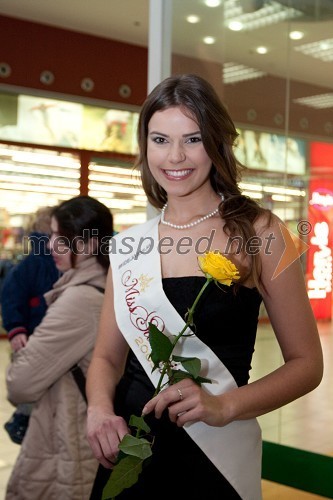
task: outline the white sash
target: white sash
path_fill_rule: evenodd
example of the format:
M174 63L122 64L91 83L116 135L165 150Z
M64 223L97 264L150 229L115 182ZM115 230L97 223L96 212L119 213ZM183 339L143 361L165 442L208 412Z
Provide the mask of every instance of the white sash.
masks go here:
M174 335L180 332L185 323L164 294L162 284L160 254L158 247L158 225L160 215L143 224L138 225L116 235L111 241L110 259L113 276L115 311L117 323L126 340L156 388L160 374L157 370L151 372L152 364L149 359L150 347L148 336L149 322L153 322L167 335ZM213 427L201 422L186 424L184 429L231 484L243 500L261 500L261 454L262 448L261 431L256 419L235 421L223 427ZM205 389L212 394L220 394L238 386L231 374L214 353L194 335L181 339L174 350L175 354L188 357L196 357L201 360L203 369L201 375L212 379L215 383L203 385Z

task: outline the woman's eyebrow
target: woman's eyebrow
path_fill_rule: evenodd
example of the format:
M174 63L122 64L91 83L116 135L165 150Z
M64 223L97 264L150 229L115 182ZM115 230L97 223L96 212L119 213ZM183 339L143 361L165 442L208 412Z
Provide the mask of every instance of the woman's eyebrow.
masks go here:
M190 133L184 134L181 136L185 138L191 136L201 134L200 130L196 131ZM153 135L154 134L159 135L165 137L169 137L168 135L157 131L151 131L150 130L149 135Z
M195 135L201 134L200 130L186 134L183 134L183 137L189 137Z
M150 131L149 134L150 135L154 134L159 135L164 137L168 137L168 135L166 134L160 133L162 132L154 131Z

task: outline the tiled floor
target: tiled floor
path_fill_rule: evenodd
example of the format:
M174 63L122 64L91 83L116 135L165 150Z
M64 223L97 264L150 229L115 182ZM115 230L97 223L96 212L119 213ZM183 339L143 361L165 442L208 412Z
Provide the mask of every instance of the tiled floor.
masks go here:
M321 384L316 390L282 409L259 418L265 440L277 442L283 444L324 454L333 455L333 434L332 430L333 414L333 396L332 392L333 370L333 325L329 323L321 323L319 327L325 358L325 369L324 378ZM9 361L9 347L6 339L0 339L0 477L0 500L4 500L6 486L11 470L19 451L19 446L11 442L3 428L3 424L10 416L14 409L6 398L5 381L5 368ZM261 324L259 330L251 376L253 381L281 364L281 355L276 341L269 325ZM321 497L263 480L263 500L319 500Z
M333 432L328 432L328 429L332 429L333 415L333 395L332 391L333 371L333 324L327 322L318 324L323 349L325 366L323 379L319 387L307 395L280 409L258 418L263 434L263 439L314 452L333 456ZM282 364L282 360L279 348L270 326L266 325L260 325L252 367L251 380L257 379Z

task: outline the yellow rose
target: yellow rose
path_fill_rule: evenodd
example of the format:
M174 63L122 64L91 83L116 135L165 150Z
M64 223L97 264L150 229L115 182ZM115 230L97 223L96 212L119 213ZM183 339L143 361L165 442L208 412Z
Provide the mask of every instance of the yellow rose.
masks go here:
M200 268L207 278L212 278L218 282L225 285L230 286L232 282L237 280L240 278L238 269L233 263L219 252L207 252L202 256L198 256L198 260Z

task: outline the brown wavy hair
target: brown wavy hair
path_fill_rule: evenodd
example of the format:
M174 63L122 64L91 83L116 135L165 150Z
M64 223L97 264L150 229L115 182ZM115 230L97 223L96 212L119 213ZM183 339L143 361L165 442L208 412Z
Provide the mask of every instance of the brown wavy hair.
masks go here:
M234 155L234 147L238 134L232 120L211 84L196 74L184 74L169 77L156 86L146 99L141 110L138 126L138 134L139 154L134 166L140 171L143 187L150 203L157 208L162 208L167 200L167 193L156 181L150 171L147 159L147 148L148 126L150 120L154 113L173 107L181 107L183 112L191 118L195 119L199 127L204 147L212 162L210 178L212 186L216 193L223 193L225 199L219 206L219 213L225 223L223 229L230 238L238 237L242 244L237 250L245 254L246 243L252 237L256 235L254 225L259 216L265 216L268 225L270 220L270 212L249 197L242 195L238 185L243 167ZM258 289L262 289L260 260L258 255L251 255L249 269L242 278L242 282L251 277Z

